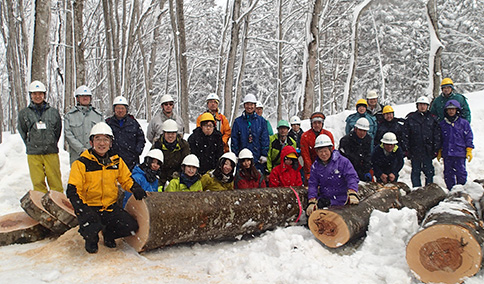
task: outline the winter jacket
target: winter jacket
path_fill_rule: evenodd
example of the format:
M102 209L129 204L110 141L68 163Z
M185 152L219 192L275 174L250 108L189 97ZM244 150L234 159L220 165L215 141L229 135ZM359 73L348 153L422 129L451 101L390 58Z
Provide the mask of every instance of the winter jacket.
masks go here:
M442 135L442 157L446 158L447 157L466 157L466 148L474 148L473 141L473 133L470 126L470 123L466 120L460 117L459 117L453 122L451 122L445 118L440 122L440 126Z
M139 164L139 157L142 153L145 145L145 138L144 133L140 125L132 115L128 115L121 119L118 119L114 116L106 119L106 123L111 127L114 137L112 148L113 151L121 156L130 170L133 169L136 164Z
M383 120L383 112L382 114L383 109L383 105L382 105L379 103L377 103L375 109L370 109L368 106L367 110L367 114L368 113L374 117L377 123L382 120Z
M253 166L254 167L254 171L257 173L257 177L253 178L249 177L244 170L239 169L239 170L236 175L234 181L234 188L237 189L261 188L265 188L266 184L263 175Z
M190 148L191 153L196 155L200 162L200 166L199 171L201 175L205 174L209 170L215 169L218 164L218 161L220 157L224 152L222 136L221 132L215 129L212 134L208 136L203 133L201 127L197 127L189 137L188 141Z
M440 127L435 117L429 112L422 113L415 111L407 115L404 127L404 134L403 138L405 147L409 159L422 157L421 158L427 157L434 158L437 152L441 147L441 132Z
M217 112L217 113L213 114L216 124L215 129L216 129L222 133L222 138L224 145L224 152L228 152L229 150L229 146L228 141L231 136L231 128L228 120L224 115ZM201 115L197 117L196 126L200 128L200 123Z
M163 122L169 119L175 120L177 124L178 128L178 129L177 133L183 137L184 131L184 123L181 117L181 116L176 115L173 111L173 113L171 117L167 117L163 112L164 111L160 111L157 115L155 115L149 123L148 125L146 138L153 144L159 139L162 133L162 128Z
M156 141L152 148L153 149L159 149L163 152L164 158L164 162L161 168L161 172L159 181L159 185L164 186L166 182L172 179L173 173L181 170L181 164L183 160L190 152L190 148L188 143L186 140L182 139L180 135L177 135L174 148L175 149L171 150L167 147L166 143L162 138Z
M131 191L134 181L131 176L131 172L122 159L116 154L111 151L108 152L110 162L106 165L100 163L93 153L91 149L84 151L78 159L72 164L68 184L68 188L74 188L82 201L89 206L97 206L102 207L101 210L107 210L109 206L117 202L118 194L118 183L126 190Z
M18 130L26 146L26 153L29 155L42 155L58 153L59 152L58 145L57 146L61 134L62 128L61 118L57 109L52 107L46 102L39 106L31 102L29 106L21 110L18 115Z
M279 187L300 186L303 184L301 174L301 167L298 162L294 164L298 159L293 159L293 165L289 166L283 162L277 166L273 168L269 176L269 187ZM285 157L291 153L296 153L296 150L292 146L287 146L282 149L281 156L281 161L284 161Z
M401 148L404 153L406 151L404 145L403 141L404 131L404 126L405 120L400 118L394 118L390 121L384 120L378 122L378 125L376 135L374 141L374 146L379 146L381 142L382 141L380 141L385 133L390 132L394 133L397 137L399 148Z
M232 129L231 142L231 149L237 156L241 149L248 148L253 153L254 159L257 162L261 156L267 157L269 146L269 137L267 123L265 119L255 113L248 115L244 112L243 114L235 119Z
M279 138L279 134L275 134L271 136L270 137L270 141L268 154L267 158L267 169L270 173L273 168L281 163L281 150L287 145L294 147L295 150L296 148L296 144L295 140L288 136L286 138L286 143L282 144Z
M274 135L273 129L271 123L269 122L270 121L264 118L265 119L267 124L268 134L270 136Z
M140 165L136 165L132 171L132 177L134 181L140 185L143 189L144 190L148 192L158 192L158 179L150 183L147 179L146 174L139 166ZM123 202L123 207L125 206L129 198L133 195L129 192L125 192L125 194Z
M450 100L454 100L458 101L461 107L461 117L468 121L470 124L471 120L471 114L467 99L464 95L458 93L454 93L453 90L449 97L445 97L442 93L436 98L432 102L430 107L430 111L433 115L437 116L439 122L444 119L445 104Z
M385 153L382 143L377 148L376 146L372 156L372 164L375 176L378 180L382 174L393 174L398 178L399 172L403 167L404 163L404 156L403 152L399 146L395 145L391 153Z
M365 177L369 172L371 168L371 146L372 141L371 137L367 134L362 140L357 136L354 130L340 139L339 150L342 155L349 159L358 174L359 179L363 181L371 181Z
M347 193L348 189L352 189L358 192L358 183L359 181L357 173L349 160L340 154L338 150L334 150L328 164L325 165L319 158L312 164L310 177L308 183L308 200L314 198L325 198L330 200L332 206L338 206L345 205L347 201Z
M296 142L296 148L299 149L302 147L300 145L302 134L305 132L301 129L299 129L299 131L297 133L291 128L288 134L289 137L293 138Z
M213 171L208 172L202 176L201 180L202 186L204 191L216 191L233 190L234 188L234 183L233 181L225 183L224 183L219 180L213 175Z
M165 189L166 192L198 192L203 190L201 179L200 179L193 184L188 188L185 184L181 183L180 182L180 177L174 177L169 183Z
M345 133L349 134L351 130L353 130L357 120L363 117L364 117L369 121L370 127L369 131L367 132L370 136L372 139L372 144L375 137L377 129L377 125L376 118L367 112L366 111L363 115L357 112L350 115L346 118L346 122Z
M316 159L317 156L314 148L316 137L322 134L329 136L334 146L334 140L333 136L331 132L324 129L319 133L314 132L313 128L303 133L301 139L301 154L304 163L303 167L304 169L304 173L308 176L310 172L311 166Z
M76 105L64 116L64 132L65 140L68 144L69 148L68 150L70 155L70 164L72 164L80 155L83 151L91 147L89 142L90 130L97 123L103 121L103 117L101 113L92 106L86 106Z

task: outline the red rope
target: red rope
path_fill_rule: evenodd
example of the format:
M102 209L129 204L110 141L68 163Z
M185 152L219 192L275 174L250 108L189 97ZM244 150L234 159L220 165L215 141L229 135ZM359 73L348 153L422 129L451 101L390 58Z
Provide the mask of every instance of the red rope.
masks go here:
M298 194L292 186L290 186L290 187L296 196L298 202L299 210L299 214L295 222L297 223L300 218L302 214L303 210L299 195Z

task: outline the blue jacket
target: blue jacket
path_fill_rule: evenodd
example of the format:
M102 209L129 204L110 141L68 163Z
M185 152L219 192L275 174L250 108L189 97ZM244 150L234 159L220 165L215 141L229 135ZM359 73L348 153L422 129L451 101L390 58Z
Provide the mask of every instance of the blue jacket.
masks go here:
M143 189L144 190L150 192L158 192L158 180L156 180L151 183L148 182L146 176L145 172L138 166L140 165L136 165L132 171L132 175L131 176L135 182L139 184ZM132 193L125 191L125 193L123 203L123 209L126 204L129 198L131 197Z
M386 155L382 144L376 147L372 155L372 164L375 176L378 180L383 173L387 174L387 175L391 173L398 177L399 171L403 168L404 162L404 156L402 151L399 146L395 145L392 152Z
M139 156L141 155L145 145L145 140L144 133L140 125L132 115L127 115L124 119L119 120L114 116L106 119L106 122L112 129L114 137L112 149L117 154L123 159L131 171L135 165L139 163Z
M470 123L466 120L460 117L459 117L452 123L446 118L440 122L440 124L442 135L442 157L466 157L466 148L474 148L473 141L473 133L470 126Z
M436 119L429 111L422 113L416 111L408 114L404 126L404 140L405 148L408 152L408 156L410 159L415 158L434 158L437 152L441 147L441 132L440 127Z
M232 129L231 136L231 149L237 156L241 149L248 148L253 153L254 161L258 161L261 156L267 157L269 146L269 137L266 120L263 117L259 116L255 113L248 115L244 112L243 114L235 119ZM249 136L251 136L251 143L249 140Z
M358 192L358 176L353 166L349 160L340 154L338 150L334 150L328 164L324 165L318 157L311 167L310 177L308 183L308 200L312 198L326 198L330 200L332 206L336 206L345 205L347 200L347 193L348 189L352 189Z

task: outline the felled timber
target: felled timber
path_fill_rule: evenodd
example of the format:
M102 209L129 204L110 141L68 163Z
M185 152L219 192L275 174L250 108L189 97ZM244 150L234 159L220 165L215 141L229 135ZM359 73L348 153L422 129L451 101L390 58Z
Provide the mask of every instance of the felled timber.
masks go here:
M18 244L28 243L37 241L45 238L48 234L49 230L44 227L38 222L33 219L24 212L16 212L6 215L0 216L0 246L3 246L17 243Z
M56 234L62 234L67 231L69 227L60 221L46 210L42 204L41 200L44 195L44 193L35 190L31 190L22 197L21 202L21 206L28 215L32 218L37 221L43 226L47 228Z
M469 195L462 192L454 192L437 206L431 209L422 224L420 231L411 238L407 245L406 252L406 259L410 268L420 280L426 283L461 283L468 277L475 275L480 269L483 256L483 232L478 219L476 210Z
M383 189L391 189L398 190L402 191L406 193L410 193L411 191L407 184L401 182L389 183L383 184L375 182L360 182L358 186L358 190L357 194L360 200L363 200L375 193Z
M303 214L307 204L307 189L303 187L285 188L268 188L235 190L219 192L160 192L148 193L148 197L140 201L130 198L125 209L138 220L139 230L135 235L126 238L127 243L139 252L179 243L229 239L233 239L245 235L263 232L281 226L287 226L294 222Z
M412 191L406 195L402 196L401 201L401 207L405 207L417 210L417 216L420 223L423 220L428 210L437 205L440 201L444 200L447 196L447 190L444 189L436 184L432 183L424 187L421 187L416 190Z
M42 204L47 211L55 217L61 222L66 225L70 228L72 228L78 225L78 222L75 214L72 205L68 199L65 194L57 191L49 191L42 197L41 202Z

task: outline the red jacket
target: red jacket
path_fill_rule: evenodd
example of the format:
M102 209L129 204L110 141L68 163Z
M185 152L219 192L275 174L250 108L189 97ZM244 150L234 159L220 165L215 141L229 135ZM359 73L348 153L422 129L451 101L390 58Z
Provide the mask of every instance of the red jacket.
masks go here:
M237 189L259 188L265 188L266 186L265 179L257 169L257 178L255 179L249 177L244 175L243 171L239 170L236 175L234 181L234 188Z
M309 179L310 170L312 165L316 159L316 153L314 149L315 141L317 136L315 132L311 129L302 134L301 141L301 155L303 159L304 163L304 172ZM333 144L333 150L334 148L334 139L332 133L324 129L318 134L325 134L330 137Z
M278 187L299 186L303 185L300 171L301 167L298 162L295 166L293 161L293 166L289 166L284 163L284 159L288 154L293 153L297 154L295 149L291 146L285 146L281 152L281 162L282 163L273 168L269 176L269 187ZM296 161L298 159L293 159Z

